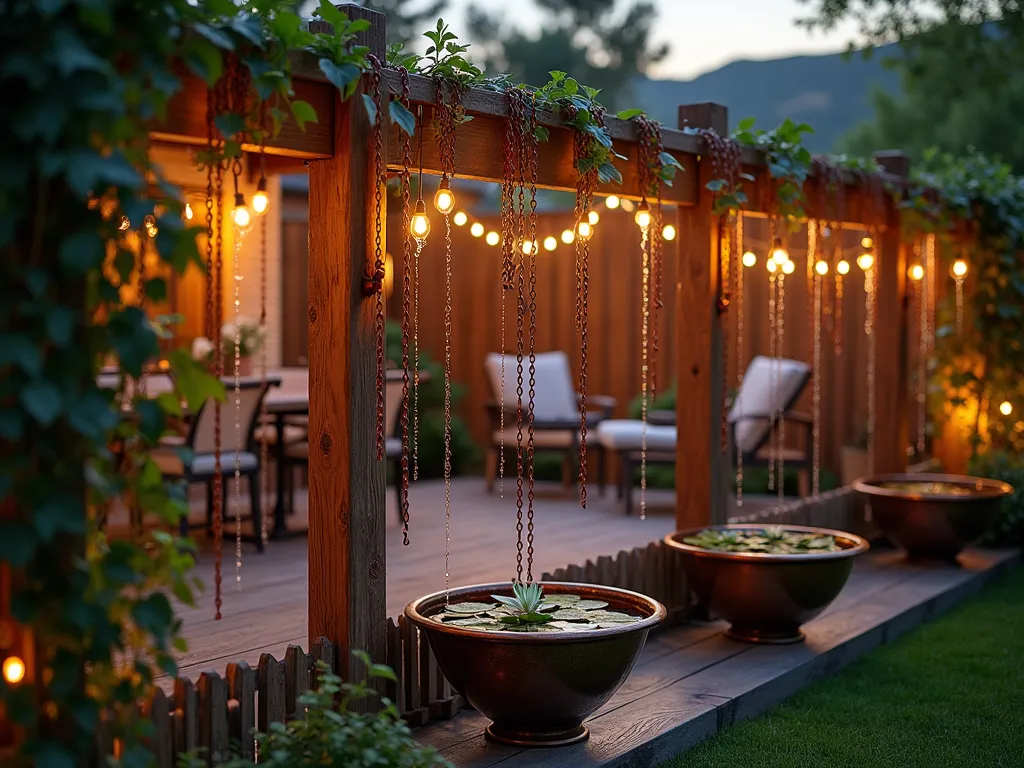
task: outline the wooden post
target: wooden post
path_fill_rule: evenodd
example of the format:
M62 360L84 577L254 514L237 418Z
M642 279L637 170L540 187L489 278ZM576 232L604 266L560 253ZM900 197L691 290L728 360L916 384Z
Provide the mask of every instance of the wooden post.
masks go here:
M720 446L723 382L723 335L717 304L720 266L719 261L718 217L712 212L712 196L704 186L711 178L710 163L703 156L698 165L699 180L696 206L679 208L678 221L680 265L676 289L677 325L673 332L678 346L677 371L676 528L680 529L726 522L726 489L723 464L727 459ZM710 103L679 106L679 127L712 128L722 137L728 134L728 116L726 106Z
M310 163L309 182L309 456L309 487L308 628L310 643L323 635L337 647L337 670L347 679L362 673L352 662L352 650L366 650L376 662L385 660L385 466L376 459L375 372L375 300L363 297L362 278L373 255L374 183L371 150L372 129L359 93L344 103L335 98L334 157ZM383 61L385 54L385 20L383 14L353 5L339 6L352 19L366 19L372 24L360 41Z
M902 242L899 209L894 205L888 205L884 229L880 230L879 261L877 268L876 315L875 413L874 455L872 473L893 473L905 471L907 462L908 430L907 422L908 380L908 295L906 290L907 270L906 248ZM875 159L887 172L904 177L909 176L909 158L898 152L877 153Z

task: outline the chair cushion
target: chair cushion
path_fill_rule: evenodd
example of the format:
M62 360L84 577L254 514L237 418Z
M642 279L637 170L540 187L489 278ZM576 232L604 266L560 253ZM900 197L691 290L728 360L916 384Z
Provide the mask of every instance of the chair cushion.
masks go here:
M168 447L159 447L151 451L150 455L165 477L181 477L185 475L184 465L176 449ZM190 474L195 477L213 477L215 470L215 456L211 454L201 454L193 457L190 469ZM241 472L256 470L259 465L259 459L255 454L248 452L238 453ZM226 451L221 454L221 474L230 474L234 472L235 460L235 451Z
M579 418L578 402L567 355L560 350L535 355L535 389L534 418L541 421L571 421ZM503 404L506 409L513 409L517 406L518 364L515 354L505 353L505 359ZM502 384L501 354L491 353L486 358L485 365L495 400L502 400ZM529 374L529 357L523 360L524 406L527 397Z
M769 419L744 418L742 414L769 414L782 410L798 396L809 379L810 369L805 362L788 359L777 359L759 355L754 357L744 374L742 386L730 410L728 420L735 425L735 440L737 449L747 453L757 450L766 438L769 428Z
M597 438L601 445L607 449L621 452L626 451L638 451L642 449L644 425L642 421L630 419L615 419L602 421L597 428ZM663 426L647 424L647 450L654 452L668 453L675 451L677 431L675 426Z
M308 434L308 428L302 426L287 424L284 425L284 442L287 444L305 440ZM261 425L255 431L254 436L257 442L266 442L272 445L276 443L277 433L276 425Z
M289 459L301 461L308 461L309 455L309 444L307 440L302 441L286 445L285 454Z
M537 429L534 433L534 447L540 449L566 449L572 447L574 439L577 445L579 441L579 433L568 430L545 430ZM504 445L509 448L517 446L518 441L518 429L514 424L504 430ZM500 446L502 432L496 429L492 434L493 446ZM592 445L597 441L593 428L589 428L587 435L587 444ZM524 423L523 432L523 444L525 449L528 438L528 430Z
M393 437L387 437L385 443L385 449L386 457L392 459L401 457L402 451L402 442L401 438L392 436Z

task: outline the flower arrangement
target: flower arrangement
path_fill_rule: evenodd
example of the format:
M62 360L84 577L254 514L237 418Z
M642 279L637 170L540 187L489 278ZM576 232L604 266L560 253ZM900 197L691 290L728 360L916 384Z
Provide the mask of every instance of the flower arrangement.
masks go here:
M256 322L248 319L240 318L237 326L232 322L225 323L221 328L222 344L222 353L226 372L231 372L235 351L236 333L238 336L240 358L245 361L251 359L262 347L265 342L266 336L265 330ZM192 343L191 352L193 359L212 364L214 343L206 337L196 337Z

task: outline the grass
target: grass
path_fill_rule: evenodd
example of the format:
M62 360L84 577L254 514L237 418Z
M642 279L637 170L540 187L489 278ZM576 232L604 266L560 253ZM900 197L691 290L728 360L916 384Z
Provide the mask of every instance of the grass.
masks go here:
M745 766L763 768L864 767L935 768L950 766L1024 766L1024 567L1017 567L1007 576L950 613L858 661L833 678L820 681L760 718L735 726L664 764L662 768Z

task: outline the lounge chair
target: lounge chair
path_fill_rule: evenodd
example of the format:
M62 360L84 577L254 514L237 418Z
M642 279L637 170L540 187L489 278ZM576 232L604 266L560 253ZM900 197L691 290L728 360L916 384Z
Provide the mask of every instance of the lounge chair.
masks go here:
M732 460L736 463L737 452L742 452L744 466L764 466L771 460L769 439L776 428L772 411L781 407L786 425L793 424L793 429L787 429L787 436L797 431L804 433L801 448L784 447L781 454L785 467L797 467L800 496L808 496L812 421L810 417L792 410L811 377L811 369L801 361L756 356L745 372L742 386L728 414L730 427ZM640 466L643 426L641 420L609 420L601 424L597 431L600 446L620 457L619 497L625 499L625 512L631 515L633 477L635 469ZM676 439L677 435L675 423L657 423L649 418L647 429L647 465L670 465L675 463Z
M563 482L568 487L572 485L574 458L579 455L580 426L580 398L574 386L567 355L559 350L535 355L534 440L535 451L563 454ZM490 441L487 452L486 481L488 493L493 491L503 444L506 455L506 473L515 474L515 454L518 443L517 415L518 399L518 364L515 354L506 353L504 364L504 388L502 392L502 355L491 352L484 362L494 397L485 406L490 419ZM587 394L587 448L597 454L597 482L603 494L605 472L605 450L596 438L596 428L612 414L617 401L612 397ZM529 358L523 360L523 404L524 420L523 435L524 447L527 438L526 419L529 373ZM502 411L504 411L504 433L502 433Z

